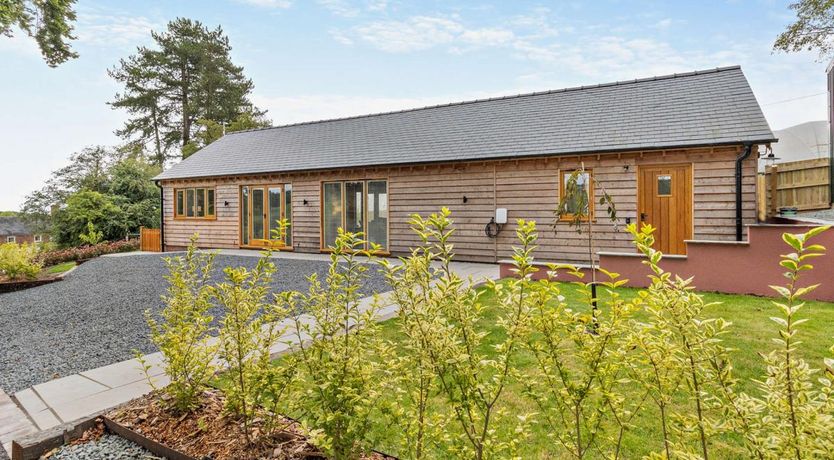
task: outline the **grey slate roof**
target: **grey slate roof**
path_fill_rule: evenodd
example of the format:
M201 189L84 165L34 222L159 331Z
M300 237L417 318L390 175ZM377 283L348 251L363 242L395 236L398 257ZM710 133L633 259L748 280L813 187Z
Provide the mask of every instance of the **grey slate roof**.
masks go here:
M156 179L186 178L385 165L508 158L593 152L775 141L773 134L740 67L736 66L666 76L458 103L394 112L304 123L230 133L159 175Z
M0 216L0 236L25 235L31 234L31 232L21 217L9 216ZM5 239L3 239L0 244L5 243Z

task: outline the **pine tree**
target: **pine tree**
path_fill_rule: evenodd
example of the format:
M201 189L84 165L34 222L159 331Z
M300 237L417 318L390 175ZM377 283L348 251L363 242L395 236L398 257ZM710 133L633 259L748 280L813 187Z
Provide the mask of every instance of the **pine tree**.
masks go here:
M110 106L127 110L130 117L118 134L130 143L145 145L153 151L154 162L161 165L193 140L200 119L212 120L221 124L231 122L243 113L251 113L261 117L264 113L253 106L249 98L253 85L252 81L244 76L243 68L234 64L230 57L231 46L221 27L210 29L198 21L178 17L169 23L165 32L151 32L157 47L153 48L140 47L134 55L120 61L118 65L109 71L110 76L124 85L124 91L117 94Z

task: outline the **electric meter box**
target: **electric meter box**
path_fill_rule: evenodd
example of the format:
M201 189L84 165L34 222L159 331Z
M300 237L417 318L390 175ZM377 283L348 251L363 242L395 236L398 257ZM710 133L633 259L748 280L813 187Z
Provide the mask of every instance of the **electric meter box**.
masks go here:
M497 208L495 211L495 222L502 225L507 223L507 209L505 208Z

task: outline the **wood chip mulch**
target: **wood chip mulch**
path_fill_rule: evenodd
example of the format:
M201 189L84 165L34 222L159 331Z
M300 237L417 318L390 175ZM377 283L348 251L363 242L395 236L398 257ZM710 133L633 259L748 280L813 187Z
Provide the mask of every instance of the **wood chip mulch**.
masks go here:
M314 446L308 442L300 424L292 420L283 418L280 425L283 429L267 434L263 419L256 419L250 426L251 444L246 443L243 433L243 422L224 412L224 397L220 391L211 390L203 392L200 408L190 413L177 414L168 409L162 393L155 392L133 401L106 415L112 420L152 440L196 459L227 460L247 459L310 460L326 459L324 455ZM381 460L394 458L375 453L363 458L370 460Z

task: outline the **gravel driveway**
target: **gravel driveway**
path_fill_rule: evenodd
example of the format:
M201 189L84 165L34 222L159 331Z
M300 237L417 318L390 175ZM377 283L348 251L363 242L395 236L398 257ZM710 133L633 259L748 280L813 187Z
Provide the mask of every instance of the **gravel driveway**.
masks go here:
M150 341L144 314L146 308L158 313L162 307L160 296L166 292L167 284L163 277L168 272L160 254L147 254L118 257L101 257L79 266L62 281L24 291L0 294L0 388L9 394L46 381L132 358L135 349L147 353L156 351ZM323 279L327 272L328 262L280 258L276 260L278 269L273 282L273 291L307 290L306 277L315 272ZM226 266L256 266L257 257L217 255L212 279L216 282L222 280L222 268ZM363 289L364 293L385 292L387 285L382 275L375 268ZM213 311L215 318L221 313L219 308Z

